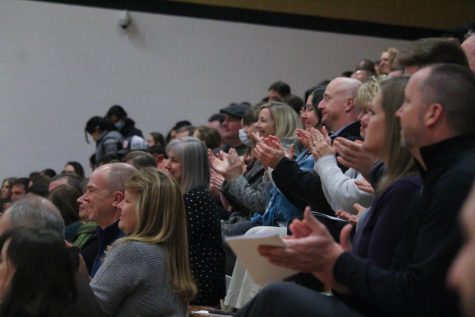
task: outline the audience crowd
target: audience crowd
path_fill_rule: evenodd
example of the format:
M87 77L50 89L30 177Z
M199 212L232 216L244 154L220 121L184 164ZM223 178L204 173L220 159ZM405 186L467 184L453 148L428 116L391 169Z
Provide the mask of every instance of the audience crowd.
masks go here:
M186 119L176 123L166 135L154 130L145 136L121 105L112 105L105 114L92 116L85 124L86 141L94 140L94 153L89 157L91 176L78 161L68 161L58 174L51 168L6 178L2 181L0 209L0 316L189 316L190 308L204 306L241 316L475 316L475 178L475 34L469 34L462 43L453 38L425 38L414 41L405 51L390 46L381 51L377 62L362 58L352 71L335 78L315 80L301 98L293 94L290 85L282 81L273 82L258 103L233 102L210 115L208 122L196 126ZM286 247L259 245L258 252L272 264L300 272L281 282L257 285L225 241L228 236L274 234L281 236Z

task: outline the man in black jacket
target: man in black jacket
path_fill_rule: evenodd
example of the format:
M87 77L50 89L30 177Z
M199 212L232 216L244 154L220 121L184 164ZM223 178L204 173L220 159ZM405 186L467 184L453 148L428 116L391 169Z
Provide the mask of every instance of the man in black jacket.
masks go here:
M302 171L296 162L269 149L265 149L263 162L268 162L267 166L273 167L272 177L275 184L283 195L296 206L302 210L308 205L312 207L316 211L333 214L333 212L324 195L320 179L317 173L313 171ZM360 139L360 125L357 119L359 111L355 105L355 99L357 91L361 83L355 79L339 77L331 81L326 88L323 99L318 106L322 113L322 121L331 135L332 140L338 137L346 138L352 140ZM305 153L300 155L312 155L305 149ZM260 146L265 147L262 143Z
M402 133L405 145L417 161L423 184L423 190L417 195L408 219L407 226L395 253L391 269L381 269L348 253L350 225L344 228L340 237L341 245L335 243L324 226L306 211L304 220L292 223L293 239L287 241L287 248L260 246L260 252L275 264L307 272L311 272L324 282L333 284L337 296L327 297L296 285L276 284L265 289L236 315L239 316L407 316L459 316L455 294L446 288L445 279L448 268L461 244L461 234L456 222L461 205L467 196L475 178L475 112L473 108L475 101L475 76L468 68L455 65L440 64L420 70L412 76L405 90L405 101L397 113L401 121Z

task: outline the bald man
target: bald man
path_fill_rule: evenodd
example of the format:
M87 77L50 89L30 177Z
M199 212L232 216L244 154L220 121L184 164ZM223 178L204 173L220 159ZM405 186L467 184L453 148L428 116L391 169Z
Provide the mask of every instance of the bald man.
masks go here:
M360 123L356 120L359 112L355 104L355 99L357 91L361 84L359 80L351 78L338 77L330 82L326 88L323 98L318 106L322 113L322 121L329 132L332 140L338 137L354 140L360 139ZM291 203L303 211L304 207L308 205L315 210L322 212L332 213L332 209L325 198L319 176L313 170L307 171L301 170L295 161L285 157L280 157L271 167L273 168L272 177L277 187ZM296 160L303 156L311 157L310 151L304 150Z

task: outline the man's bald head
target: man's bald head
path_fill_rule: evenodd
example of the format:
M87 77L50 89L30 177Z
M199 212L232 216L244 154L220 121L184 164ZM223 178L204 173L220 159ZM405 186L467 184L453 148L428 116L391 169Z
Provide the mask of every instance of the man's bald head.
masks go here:
M124 192L125 188L125 183L132 175L136 170L133 166L125 163L112 163L103 165L96 169L94 173L98 172L99 173L105 173L106 176L107 188L110 192L119 191Z
M355 121L358 114L358 110L355 105L355 99L358 89L361 85L360 81L352 78L338 77L330 82L326 88L323 99L319 104L318 107L322 112L322 121L330 130L334 132Z

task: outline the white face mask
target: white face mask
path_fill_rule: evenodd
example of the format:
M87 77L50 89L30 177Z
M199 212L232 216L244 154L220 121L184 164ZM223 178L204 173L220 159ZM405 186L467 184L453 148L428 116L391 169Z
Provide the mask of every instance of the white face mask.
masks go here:
M249 138L247 133L244 128L240 128L242 129L239 129L239 138L243 144L247 146L252 147L254 146L254 144Z

